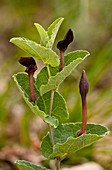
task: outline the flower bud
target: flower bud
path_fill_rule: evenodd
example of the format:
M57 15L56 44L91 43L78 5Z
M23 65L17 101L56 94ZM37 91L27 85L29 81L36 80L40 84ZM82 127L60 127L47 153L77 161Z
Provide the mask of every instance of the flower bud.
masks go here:
M29 73L27 74L33 73L37 70L37 66L35 61L33 57L22 57L19 59L19 63L24 66L26 66L26 68L25 72Z
M65 51L70 43L72 42L74 37L73 38L73 33L71 29L69 29L65 36L63 40L58 42L57 44L57 48L61 51L65 52Z
M35 102L37 99L37 95L35 94L34 87L34 83L33 79L34 81L33 76L34 72L37 70L37 66L35 60L34 61L33 57L22 57L19 59L19 63L24 66L26 66L26 68L25 72L27 72L29 77L29 81L30 91L29 98L31 102L32 100L35 104Z
M86 76L86 74L84 70L83 70L79 85L80 95L81 93L82 107L82 125L81 129L77 132L78 137L79 136L85 133L86 133L86 129L87 119L87 107L86 96L88 92L89 87L88 80Z
M88 80L85 72L83 69L82 75L80 80L79 87L80 93L82 97L86 97L87 93L88 93L89 87Z

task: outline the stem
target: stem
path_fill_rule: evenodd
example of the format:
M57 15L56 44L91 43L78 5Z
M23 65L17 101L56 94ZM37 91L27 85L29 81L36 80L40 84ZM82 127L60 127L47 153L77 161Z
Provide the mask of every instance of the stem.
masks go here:
M34 89L33 77L33 73L31 73L29 74L29 78L30 92L30 100L34 102L35 102L36 98L35 92Z
M51 94L50 103L49 114L51 117L53 103L54 95L54 91L52 89ZM51 125L49 124L48 123L48 127L50 138L52 145L53 146L54 145L54 141L52 133ZM51 75L50 70L48 64L47 66L48 75L50 78Z
M54 95L54 91L52 89L51 94L50 105L49 114L51 117L53 103ZM54 144L54 141L52 133L51 125L48 124L48 127L51 141L53 147Z
M64 66L64 52L62 51L60 51L60 57L61 57L59 70L61 70L59 71L63 70Z
M86 97L83 97L82 100L82 125L81 132L82 134L86 132L86 128L87 118L87 108Z
M49 114L51 116L53 104L54 94L54 90L52 90L51 93L50 105Z
M50 138L52 145L53 147L54 145L54 139L53 138L51 126L48 124L48 127Z
M51 117L52 109L53 105L54 95L55 90L52 90L51 93L50 103L49 114ZM51 125L49 124L48 123L48 127L50 138L52 145L53 147L54 145L54 141L52 133ZM60 170L60 164L61 160L60 157L57 157L56 160L56 170ZM47 64L47 69L49 77L51 76L50 70L48 65Z
M48 65L47 64L47 68L49 79L51 75L50 70Z
M86 133L86 129L87 119L87 109L86 96L83 96L82 99L82 125L81 129L77 132L78 137L79 136L85 133Z

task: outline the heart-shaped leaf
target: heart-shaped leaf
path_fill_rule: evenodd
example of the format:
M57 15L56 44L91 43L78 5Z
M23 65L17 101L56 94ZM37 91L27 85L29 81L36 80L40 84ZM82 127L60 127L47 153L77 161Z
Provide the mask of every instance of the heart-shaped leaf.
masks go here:
M64 99L61 94L60 95L57 91L56 93L55 91L54 96L52 111L52 116L55 116L59 121L60 122L64 122L67 118L68 120L68 116L69 114L67 108L66 103ZM37 101L37 103L39 107L39 109L44 111L47 115L49 114L50 106L50 102L51 92L49 92L45 94L44 95L39 97Z
M17 86L19 89L25 101L30 108L35 114L39 116L43 119L47 116L46 115L44 111L39 110L39 109L38 105L33 103L34 102L30 102L29 97L30 92L29 83L29 79L27 74L22 72L20 73L16 73L18 74L13 75L14 81L16 82ZM37 96L40 96L38 91L37 91L35 87L35 94L36 92Z
M69 53L66 55L65 56L65 65L64 69L60 72L58 72L55 76L51 76L48 81L46 85L43 85L40 87L40 91L41 95L42 95L51 90L55 89L64 81L67 76L69 76L74 69L79 64L89 55L89 52L80 50L76 51Z
M29 78L27 74L25 73L18 73L13 76L16 83L20 91L21 92L24 99L28 105L35 114L39 116L45 121L50 124L50 122L52 127L54 121L54 127L56 127L56 121L58 126L58 120L56 120L56 118L59 119L60 122L62 122L68 118L68 111L66 105L66 103L63 97L57 92L54 93L54 97L53 104L52 113L53 117L48 119L49 112L50 108L50 104L51 92L49 92L45 94L42 96L40 96L40 94L37 88L36 83L34 80L35 91L37 95L37 101L34 103L29 100L30 89L29 84Z
M59 66L59 62L60 63L58 55L53 51L50 49L40 45L41 44L37 44L36 42L29 40L28 39L19 37L20 38L16 37L18 38L13 38L9 41L16 45L20 48L22 49L31 55L40 60L46 65L47 64L49 64L54 67Z
M77 136L77 133L78 131L81 127L81 123L69 123L67 124L63 124L54 129L52 129L52 133L54 141L54 145L53 148L50 140L49 135L49 134L43 138L42 144L41 146L42 150L42 154L46 157L50 159L52 159L56 157L62 157L67 154L72 154L81 149L91 144L105 136L109 133L109 129L101 125L92 123L88 123L86 129L86 134L80 135L82 136Z
M22 160L18 160L17 162L16 160L16 164L19 169L20 170L49 170L47 168L38 166L34 164L27 161Z

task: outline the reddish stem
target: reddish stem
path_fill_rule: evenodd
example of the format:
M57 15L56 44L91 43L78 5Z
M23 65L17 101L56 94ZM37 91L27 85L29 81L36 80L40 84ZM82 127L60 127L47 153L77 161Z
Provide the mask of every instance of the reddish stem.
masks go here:
M60 57L61 57L59 70L61 70L59 71L63 70L64 66L64 52L62 51L60 51Z
M80 130L79 132L78 130L78 134L77 132L78 136L79 136L85 133L86 133L86 129L87 119L87 109L86 96L82 97L82 126Z
M36 98L35 91L34 90L34 86L33 77L33 73L31 73L29 74L29 78L30 92L30 97L29 97L31 101L35 102Z
M82 126L81 130L82 134L86 132L86 128L87 118L87 108L86 97L83 97L82 100Z

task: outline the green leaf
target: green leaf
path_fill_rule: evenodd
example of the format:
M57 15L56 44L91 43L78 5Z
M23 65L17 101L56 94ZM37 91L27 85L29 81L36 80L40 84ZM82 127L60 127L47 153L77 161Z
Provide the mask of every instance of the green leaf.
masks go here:
M66 105L66 103L63 97L57 92L54 93L54 98L53 103L52 114L54 117L51 119L47 117L49 115L50 105L51 92L49 92L45 94L42 96L40 96L40 94L37 88L36 83L34 80L35 91L38 97L37 96L37 101L35 103L31 102L30 103L29 96L30 92L29 83L29 78L27 74L25 73L18 73L13 76L16 83L24 99L28 105L34 113L42 118L43 120L48 122L55 127L56 127L56 122L58 122L58 120L56 120L57 117L61 123L62 122L65 121L68 117L68 111ZM55 117L55 120L54 118Z
M61 18L56 19L50 26L48 29L47 34L48 32L49 40L46 46L46 47L51 48L52 48L53 45L57 34L61 24L62 24L62 23L64 19L64 18L61 17Z
M40 43L42 46L46 46L47 43L49 39L49 37L47 33L43 27L39 24L38 23L34 23L34 24L36 27L39 33L41 39Z
M52 48L53 45L57 34L61 24L63 23L61 22L65 19L61 17L61 18L56 19L49 27L47 33L45 30L40 24L36 23L34 24L36 27L39 33L41 38L41 43L40 41L41 45L48 47L46 48Z
M46 67L42 68L42 69L38 74L36 78L36 85L37 89L41 90L40 89L41 85L46 85L48 81L49 77L47 67ZM57 67L53 67L49 66L49 68L51 76L55 76L59 71L59 68Z
M80 135L82 136L77 137L77 132L81 127L81 123L69 123L67 124L63 124L54 129L52 129L52 131L54 142L55 143L53 147L52 146L49 136L49 134L43 138L43 140L41 146L42 150L42 154L46 157L50 159L52 159L58 156L61 157L68 154L72 154L81 149L89 145L90 145L96 141L102 138L108 134L109 134L109 129L101 125L92 123L88 123L86 129L86 134Z
M49 170L44 167L41 167L27 161L22 160L18 160L17 159L16 164L19 169L20 170Z
M53 116L46 116L45 118L45 122L49 124L55 128L59 125L59 123L58 119L57 119Z
M40 110L38 106L32 102L30 102L29 97L30 92L29 83L28 75L25 73L18 73L14 75L13 76L15 83L16 81L17 86L19 89L25 101L30 108L35 114L39 116L44 120L46 116L45 112ZM39 92L35 89L37 96L39 96Z
M68 116L69 114L67 108L66 103L64 99L61 94L60 95L57 91L56 93L55 91L54 96L52 111L52 116L54 116L60 121L58 122L62 122L66 121L67 118L68 120ZM50 106L50 102L51 92L49 92L45 94L44 95L39 97L37 101L37 103L39 107L40 110L44 111L47 115L49 114Z
M9 41L11 42L19 47L31 55L40 60L46 65L47 64L49 64L54 67L59 66L60 60L59 62L59 58L58 56L55 52L48 48L43 47L45 46L41 46L41 45L36 43L36 42L29 40L28 39L19 37L20 38L13 38Z
M40 91L41 95L42 95L49 91L57 88L64 80L67 76L69 76L76 66L82 62L89 54L89 52L80 50L76 51L69 53L66 55L65 56L65 65L64 69L60 72L58 72L55 76L51 76L48 81L46 85L42 85L40 88Z
M42 155L47 158L50 159L50 154L51 156L53 152L53 148L49 135L49 131L48 133L42 140L41 147L42 151ZM53 136L53 133L52 134ZM54 139L54 136L53 137ZM54 157L53 158L54 160ZM52 159L52 158L51 157L51 159Z
M36 78L36 88L40 90L41 85L43 85L47 84L49 78L48 74L47 67L44 67L38 74Z

